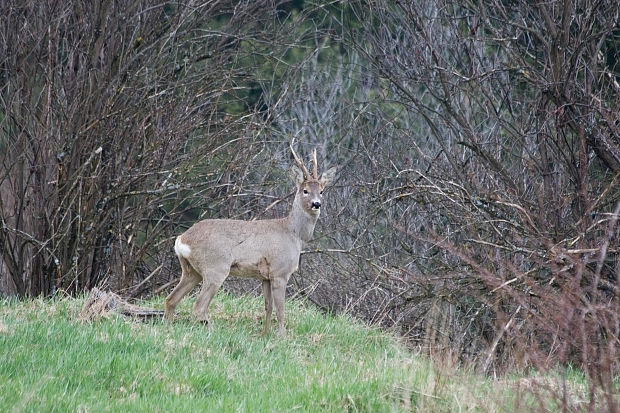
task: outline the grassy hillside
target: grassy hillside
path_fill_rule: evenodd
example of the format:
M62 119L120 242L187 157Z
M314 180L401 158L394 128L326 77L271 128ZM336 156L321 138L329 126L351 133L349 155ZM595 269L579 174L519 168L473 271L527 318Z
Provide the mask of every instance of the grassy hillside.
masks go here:
M218 295L212 306L213 329L208 330L193 321L190 314L192 300L184 300L179 308L180 319L171 326L161 321L146 323L115 317L85 324L78 319L83 300L64 298L24 301L0 300L0 411L252 411L334 411L388 412L395 411L509 411L517 405L523 407L530 401L534 407L539 402L524 396L513 385L454 373L441 373L426 359L412 354L393 337L376 329L366 327L344 316L328 317L301 302L287 301L288 337L262 336L262 300L247 297L235 298L222 293ZM147 305L162 308L160 300Z

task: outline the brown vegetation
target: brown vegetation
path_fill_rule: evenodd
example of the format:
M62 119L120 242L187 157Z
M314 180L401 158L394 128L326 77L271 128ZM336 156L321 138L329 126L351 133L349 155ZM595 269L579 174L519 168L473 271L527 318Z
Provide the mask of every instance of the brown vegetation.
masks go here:
M616 409L620 324L619 279L620 147L620 13L616 1L485 2L359 1L328 4L218 1L173 3L104 1L94 9L77 1L3 2L0 50L0 215L0 292L34 296L61 290L76 294L102 284L129 296L168 290L180 276L172 251L174 237L201 218L270 218L285 215L287 200L288 143L296 136L302 152L317 146L319 158L344 167L327 195L327 206L289 287L327 310L342 311L394 329L431 354L474 365L490 375L514 367L577 366L588 375L592 408ZM246 288L233 280L228 289Z

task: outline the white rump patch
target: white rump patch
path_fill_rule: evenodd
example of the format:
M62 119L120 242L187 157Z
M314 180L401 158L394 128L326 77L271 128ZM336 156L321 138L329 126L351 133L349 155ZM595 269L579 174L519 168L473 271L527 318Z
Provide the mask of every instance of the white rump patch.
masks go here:
M182 242L180 237L177 237L175 243L175 247L174 247L176 255L184 258L188 258L191 253L191 249L190 246Z

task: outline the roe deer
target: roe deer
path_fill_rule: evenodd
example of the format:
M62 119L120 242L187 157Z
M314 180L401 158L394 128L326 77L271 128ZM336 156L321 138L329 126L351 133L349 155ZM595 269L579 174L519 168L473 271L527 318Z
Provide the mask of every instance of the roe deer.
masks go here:
M319 178L315 148L312 155L313 170L312 175L290 145L295 162L291 170L297 189L290 213L286 218L250 221L226 219L207 219L196 223L184 233L176 238L175 251L182 269L180 282L165 299L165 318L171 321L178 302L202 280L202 286L194 307L194 313L199 320L208 323L207 310L213 297L229 274L260 279L262 284L265 306L264 336L269 332L273 304L275 304L279 335L284 335L284 305L286 285L292 273L297 270L302 243L310 240L320 212L323 188L332 181L337 167L327 170Z

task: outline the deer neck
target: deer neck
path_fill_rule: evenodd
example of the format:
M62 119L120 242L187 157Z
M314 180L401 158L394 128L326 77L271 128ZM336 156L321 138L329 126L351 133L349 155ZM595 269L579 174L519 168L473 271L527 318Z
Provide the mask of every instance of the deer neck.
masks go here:
M293 202L293 206L287 218L289 230L299 237L302 241L307 242L312 238L313 233L319 214L312 214L305 211L301 205L300 201L297 196Z

